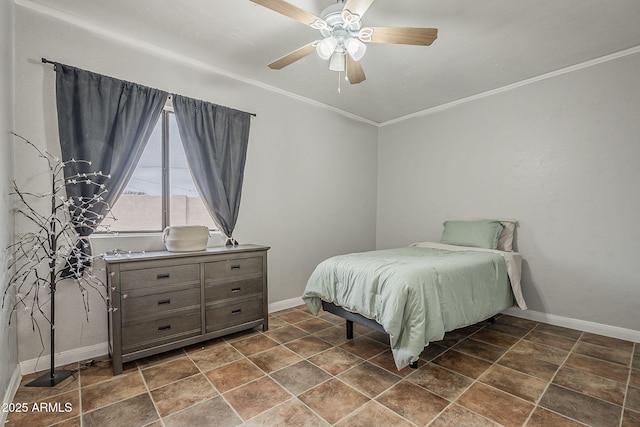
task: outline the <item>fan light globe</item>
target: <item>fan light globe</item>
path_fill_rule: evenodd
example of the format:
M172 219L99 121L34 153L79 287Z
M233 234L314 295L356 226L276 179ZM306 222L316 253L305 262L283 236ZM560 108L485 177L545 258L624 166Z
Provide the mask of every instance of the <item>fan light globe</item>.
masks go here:
M356 38L351 38L346 41L345 46L346 50L351 57L356 61L361 60L366 52L366 45L362 42Z
M332 56L331 57L329 68L332 71L344 71L345 69L345 61L344 52L334 52Z
M316 51L320 58L326 60L330 58L334 52L337 45L337 40L333 37L327 37L318 43L316 47Z

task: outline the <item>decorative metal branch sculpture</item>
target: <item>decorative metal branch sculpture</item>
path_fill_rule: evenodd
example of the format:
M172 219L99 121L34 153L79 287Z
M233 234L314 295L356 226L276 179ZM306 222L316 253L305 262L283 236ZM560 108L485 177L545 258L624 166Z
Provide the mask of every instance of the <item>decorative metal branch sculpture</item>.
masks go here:
M36 315L41 314L50 324L50 372L27 384L33 386L54 386L71 375L71 370L55 370L54 358L55 338L55 297L57 286L64 280L73 279L77 284L83 300L87 321L89 310L89 290L95 290L111 311L106 282L94 273L93 261L101 256L92 256L88 250L89 240L78 233L77 229L81 227L96 230L103 217L95 207L99 204L104 204L105 186L95 180L111 177L100 172L85 173L64 177L64 169L70 163L78 162L91 164L87 161L74 159L64 162L19 135L14 134L32 148L47 162L50 178L50 191L43 193L22 191L16 182L12 181L13 192L9 193L17 198L16 213L26 219L32 230L16 236L16 242L8 247L10 277L7 287L3 292L2 307L12 301L11 312L23 308L30 313L32 329L39 332L43 351L45 347ZM67 197L66 188L76 185L95 185L95 194L91 197ZM38 208L50 201L50 209L44 214ZM9 298L12 287L15 291L15 301ZM49 303L49 316L44 310ZM110 216L108 205L106 210Z

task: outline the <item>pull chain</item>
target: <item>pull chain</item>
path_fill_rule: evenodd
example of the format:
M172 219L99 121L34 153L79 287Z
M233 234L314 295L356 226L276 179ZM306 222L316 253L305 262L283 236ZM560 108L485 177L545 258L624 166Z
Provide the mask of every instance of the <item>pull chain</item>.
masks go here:
M339 95L341 92L341 81L342 81L341 77L341 73L342 72L338 71L338 91Z

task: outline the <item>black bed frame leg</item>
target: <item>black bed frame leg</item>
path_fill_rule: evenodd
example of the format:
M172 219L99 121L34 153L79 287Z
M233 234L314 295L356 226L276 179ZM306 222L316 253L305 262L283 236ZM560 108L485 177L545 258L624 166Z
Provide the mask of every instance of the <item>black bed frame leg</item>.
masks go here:
M496 323L496 316L492 316L492 317L488 319L488 321L491 325L492 324Z
M414 362L409 363L409 367L413 369L417 369L418 367L418 361L414 361Z
M346 338L349 339L353 339L353 321L349 320L346 320Z

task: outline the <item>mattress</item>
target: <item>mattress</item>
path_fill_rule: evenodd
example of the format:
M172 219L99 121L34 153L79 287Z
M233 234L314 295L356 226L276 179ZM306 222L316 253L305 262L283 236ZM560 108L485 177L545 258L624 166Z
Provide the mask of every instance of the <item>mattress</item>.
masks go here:
M526 309L520 288L520 264L517 254L491 250L461 247L425 242L402 248L366 252L336 256L324 261L317 266L309 279L302 298L312 312L317 315L323 301L330 302L379 323L390 336L390 344L398 370L417 359L428 342L442 340L445 332L481 321L513 305L515 300L521 308Z

